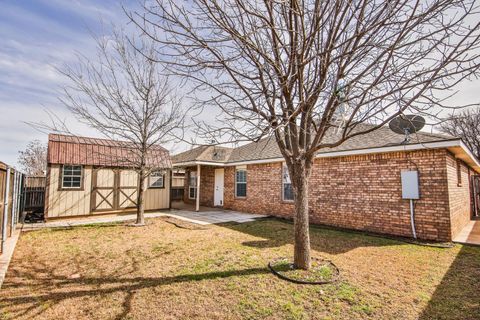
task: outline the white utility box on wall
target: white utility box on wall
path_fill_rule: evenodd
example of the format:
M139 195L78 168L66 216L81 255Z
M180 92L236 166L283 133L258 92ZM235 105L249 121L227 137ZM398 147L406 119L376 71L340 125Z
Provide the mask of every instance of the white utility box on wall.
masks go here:
M402 198L405 199L419 199L419 186L418 171L405 171L401 172L402 194Z

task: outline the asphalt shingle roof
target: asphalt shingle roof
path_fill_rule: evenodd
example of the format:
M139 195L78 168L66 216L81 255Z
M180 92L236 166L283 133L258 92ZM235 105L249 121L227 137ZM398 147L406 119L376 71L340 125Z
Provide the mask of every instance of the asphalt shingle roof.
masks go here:
M180 153L176 155L172 156L172 162L175 163L195 161L204 161L224 163L228 160L233 149L224 147L207 145L203 145L184 152Z
M200 146L191 150L176 155L172 157L173 163L178 163L196 161L202 161L226 163L257 160L263 160L281 158L282 156L274 137L267 137L257 142L253 142L236 148L228 148L216 146ZM351 138L337 147L321 149L318 153L323 153L354 150L358 150L402 145L405 139L405 135L396 134L387 127L383 127L374 131ZM420 132L410 135L410 140L408 144L414 144L452 140L458 138L441 134ZM329 131L324 140L325 143L336 141L337 137L334 131ZM218 157L218 153L222 153L222 156Z

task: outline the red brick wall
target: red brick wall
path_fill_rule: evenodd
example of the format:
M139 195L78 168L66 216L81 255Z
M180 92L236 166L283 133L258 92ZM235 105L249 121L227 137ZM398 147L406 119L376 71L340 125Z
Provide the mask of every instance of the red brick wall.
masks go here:
M215 167L211 166L201 166L201 174L200 198L200 205L203 206L213 207L214 193ZM184 202L186 203L195 204L195 199L189 199L189 174L191 171L195 171L198 169L195 167L186 168L185 183L184 198Z
M451 235L453 239L471 219L471 210L470 177L471 173L468 166L464 162L459 160L460 168L459 166L461 177L461 185L458 180L457 160L452 154L448 153L446 160L447 167L448 189L451 224Z
M316 159L310 183L310 222L348 228L405 236L411 236L409 201L401 199L401 184L400 171L419 169L421 199L415 204L417 234L419 238L435 240L450 240L451 236L447 174L447 151L443 149L365 155ZM234 167L225 167L225 208L247 212L267 214L282 217L292 217L294 209L293 204L281 202L281 163L247 165L247 198L237 200L234 195Z
M282 201L282 163L269 163L269 164L247 165L247 198L235 198L235 167L225 167L224 194L224 208L253 213L268 214L283 217L291 217L294 209L293 203Z

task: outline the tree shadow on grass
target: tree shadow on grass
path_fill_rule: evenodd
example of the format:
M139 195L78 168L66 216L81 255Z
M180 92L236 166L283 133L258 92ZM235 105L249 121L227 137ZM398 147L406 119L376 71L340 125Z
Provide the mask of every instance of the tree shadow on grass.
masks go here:
M427 306L419 315L420 320L454 319L480 320L480 247L464 245L460 250L432 295L429 299ZM319 226L312 226L310 230L312 250L334 254L340 254L359 247L407 245L407 243L393 239L385 238L380 235L369 235L361 232L336 230L331 228ZM278 247L288 244L293 244L293 226L291 222L273 218L269 218L258 222L239 224L224 224L225 227L263 239L242 242L243 245L259 248L271 248Z
M467 246L463 246L441 281L419 318L420 320L435 319L463 319L480 319L480 247Z
M313 250L333 254L341 254L355 249L359 247L380 246L404 245L407 243L386 236L370 234L364 232L351 230L344 230L323 226L315 225L311 225L310 230L311 246ZM293 223L287 220L275 218L264 218L254 222L240 223L230 223L218 224L220 226L251 235L262 239L242 242L242 245L259 248L273 248L294 243Z
M16 296L4 296L0 298L0 305L2 309L15 309L13 318L25 317L29 318L33 318L43 313L46 309L41 306L47 305L50 308L55 305L69 299L89 297L96 297L111 294L118 292L125 293L125 297L123 300L121 312L114 318L119 319L124 319L131 311L132 302L136 292L140 290L173 284L232 277L248 276L271 273L267 268L253 268L238 270L221 271L198 274L187 274L174 276L158 277L120 277L116 276L94 277L81 277L73 279L71 277L54 275L54 270L45 270L46 265L40 266L22 266L29 271L22 272L22 279L28 279L33 290L28 290L31 292L43 292L40 294L27 294ZM48 275L48 277L43 277L38 275ZM12 287L16 284L8 284ZM55 289L61 289L56 292ZM21 306L20 310L17 306Z

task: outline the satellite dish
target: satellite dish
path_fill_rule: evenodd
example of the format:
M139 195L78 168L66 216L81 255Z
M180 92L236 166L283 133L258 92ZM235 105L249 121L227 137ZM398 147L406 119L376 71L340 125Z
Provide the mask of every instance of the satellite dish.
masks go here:
M405 134L405 139L403 143L407 143L410 139L409 134L415 133L419 131L424 127L426 122L424 118L419 115L406 115L400 114L400 115L391 120L389 124L389 128L394 132L398 134Z

